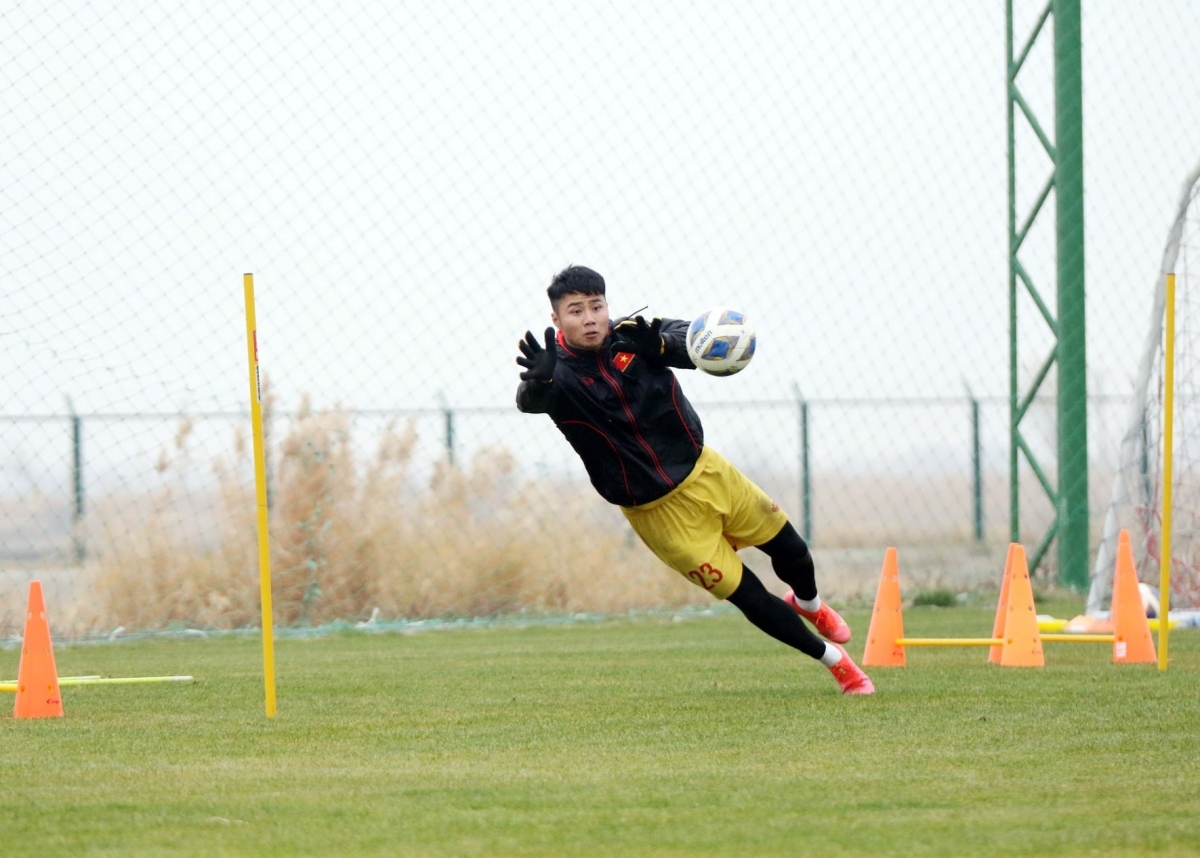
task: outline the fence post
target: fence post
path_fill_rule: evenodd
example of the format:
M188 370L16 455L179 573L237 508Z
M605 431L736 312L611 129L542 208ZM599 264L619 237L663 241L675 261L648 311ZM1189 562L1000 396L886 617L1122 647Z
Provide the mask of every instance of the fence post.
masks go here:
M800 483L803 535L806 541L811 545L813 540L810 461L809 428L809 413L808 404L801 392L798 384L794 384L794 388L799 410L800 450L800 460L801 478Z
M1151 506L1151 500L1154 496L1154 489L1151 477L1149 454L1149 432L1147 416L1144 410L1140 421L1141 447L1140 472L1142 484L1142 495L1139 502L1147 507Z
M980 415L980 402L968 388L968 395L970 399L972 426L973 499L974 503L974 537L976 542L982 544L984 540L984 523L981 448Z
M445 446L449 463L453 466L455 462L454 414L453 410L449 406L444 406L443 410L445 421Z
M82 563L86 555L86 547L83 530L84 508L84 493L82 447L82 419L74 410L73 406L68 399L68 403L71 413L72 441L72 488L73 498L72 521L72 538L76 563Z

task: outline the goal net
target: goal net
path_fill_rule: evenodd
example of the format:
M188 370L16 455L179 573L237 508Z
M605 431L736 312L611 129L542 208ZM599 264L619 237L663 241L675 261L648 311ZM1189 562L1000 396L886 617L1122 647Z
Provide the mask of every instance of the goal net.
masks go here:
M1166 243L1157 280L1148 333L1142 354L1113 486L1087 604L1088 614L1100 613L1110 601L1119 530L1128 529L1134 549L1139 578L1158 586L1161 565L1164 431L1166 278L1173 271L1176 280L1171 565L1171 606L1200 608L1200 167L1188 177Z

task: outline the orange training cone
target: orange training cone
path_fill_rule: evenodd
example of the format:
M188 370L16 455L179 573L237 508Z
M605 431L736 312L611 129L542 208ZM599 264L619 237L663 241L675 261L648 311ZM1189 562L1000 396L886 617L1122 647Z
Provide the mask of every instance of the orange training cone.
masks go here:
M1013 557L1006 611L1006 616L1000 664L1004 667L1017 666L1025 667L1044 666L1044 656L1037 621L1031 582L1023 546L1015 544L1012 549Z
M22 645L14 710L14 718L62 717L64 713L58 681L47 615L40 581L31 581Z
M1139 590L1134 559L1128 530L1120 530L1111 607L1111 616L1114 629L1113 663L1153 663L1158 660Z
M1016 543L1010 543L1006 556L996 614L991 638L1001 638L1004 633L1007 614L1007 604ZM994 645L989 648L988 662L997 664L1001 663L1002 646Z
M906 666L906 655L904 647L896 645L896 640L904 637L897 548L889 547L885 555L862 662L863 666Z

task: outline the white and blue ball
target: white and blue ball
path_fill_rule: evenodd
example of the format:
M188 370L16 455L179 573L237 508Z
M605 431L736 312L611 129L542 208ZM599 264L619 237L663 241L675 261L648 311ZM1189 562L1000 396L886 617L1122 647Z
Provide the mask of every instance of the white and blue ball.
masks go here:
M1158 618L1160 611L1160 602L1158 590L1146 583L1139 583L1138 587L1143 607L1148 618Z
M695 318L688 330L686 342L688 355L697 368L711 375L726 376L740 372L749 364L755 353L756 343L755 330L744 314L726 307L716 307L706 311Z

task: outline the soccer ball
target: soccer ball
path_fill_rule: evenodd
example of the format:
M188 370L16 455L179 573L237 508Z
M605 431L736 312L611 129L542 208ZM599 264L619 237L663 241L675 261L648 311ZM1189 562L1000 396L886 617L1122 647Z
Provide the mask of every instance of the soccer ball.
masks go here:
M1156 589L1145 583L1139 583L1138 587L1143 607L1148 618L1157 618L1160 611L1160 605L1159 594Z
M755 352L756 338L754 329L744 314L725 307L715 307L699 315L691 324L688 330L686 341L688 355L697 368L711 375L726 376L739 372L749 364Z

